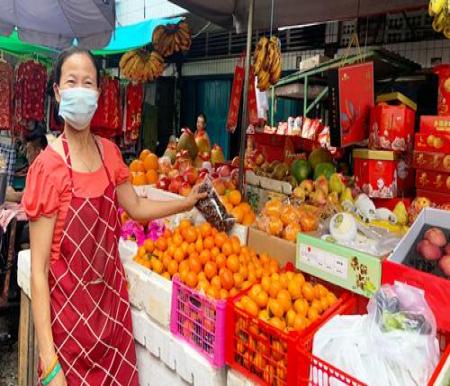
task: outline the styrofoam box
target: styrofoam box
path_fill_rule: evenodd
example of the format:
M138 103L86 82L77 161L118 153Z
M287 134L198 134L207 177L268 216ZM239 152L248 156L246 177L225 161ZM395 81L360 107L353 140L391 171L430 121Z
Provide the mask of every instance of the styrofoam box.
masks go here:
M171 297L172 297L172 282L133 261L124 262L124 267L127 278L128 284L129 299L131 304L139 310L142 310L149 316L162 326L168 329L170 325Z
M214 368L201 354L181 340L177 340L169 331L165 329L149 318L147 314L132 307L133 330L136 342L145 347L150 354L158 358L170 369L176 372L179 377L189 384L196 386L226 386L226 368Z
M19 252L18 257L17 280L19 286L30 299L31 297L31 286L30 282L31 276L31 255L30 250L24 250Z
M227 376L227 386L255 386L257 385L246 378L245 377L245 376L236 371L232 369L228 369Z

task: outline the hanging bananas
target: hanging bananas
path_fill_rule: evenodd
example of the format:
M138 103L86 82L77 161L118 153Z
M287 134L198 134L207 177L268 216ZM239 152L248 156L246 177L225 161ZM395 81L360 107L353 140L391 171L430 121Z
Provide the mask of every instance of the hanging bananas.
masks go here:
M450 40L450 0L430 0L428 10L430 16L434 18L432 24L434 30L439 33L443 33L446 38Z
M269 39L263 35L258 42L253 55L253 65L255 74L258 79L258 86L259 90L264 91L268 89L271 85L275 85L281 77L282 66L281 59L281 45L277 36L273 36Z
M176 24L169 24L165 26L161 25L155 28L152 37L152 42L155 49L164 57L168 57L177 52L185 51L189 50L192 41L190 28L187 22L182 21Z
M132 81L152 81L161 76L164 70L164 58L156 51L149 52L143 49L137 50L126 52L121 58L119 64L121 75L125 78Z

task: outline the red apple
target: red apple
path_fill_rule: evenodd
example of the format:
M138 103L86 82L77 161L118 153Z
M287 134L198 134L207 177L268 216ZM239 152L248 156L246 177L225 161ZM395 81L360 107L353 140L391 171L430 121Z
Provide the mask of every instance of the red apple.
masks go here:
M160 189L167 191L171 182L171 181L167 176L163 175L161 175L158 180L157 184L156 185L157 188Z
M179 190L180 195L186 197L189 195L192 189L191 184L190 186L189 182L183 182Z
M180 188L183 182L184 182L183 177L179 176L175 177L177 178L172 179L169 186L169 190L170 192L178 194L180 190Z
M197 182L198 174L199 174L196 168L192 167L190 167L186 169L184 173L184 180L190 184L191 185L195 184L196 180Z
M209 161L211 156L210 152L203 152L199 154L200 158L204 161Z
M168 176L171 179L173 179L179 176L180 174L178 170L177 169L173 169L169 171Z
M208 172L203 170L199 172L199 174L196 182L199 183L199 182L203 182L206 177L208 176Z
M217 171L220 177L229 177L231 173L231 167L228 165L223 165L217 169Z
M219 178L219 174L217 172L213 172L211 173L211 177L214 181L214 179L218 179Z
M226 191L226 187L225 184L222 179L218 178L217 178L213 180L212 183L216 191L219 196L224 195Z

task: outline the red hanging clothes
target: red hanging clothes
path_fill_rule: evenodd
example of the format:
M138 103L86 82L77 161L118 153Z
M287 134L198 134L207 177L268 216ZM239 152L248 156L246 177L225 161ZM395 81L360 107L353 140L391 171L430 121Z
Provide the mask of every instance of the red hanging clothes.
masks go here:
M99 97L97 110L91 123L91 130L96 134L106 138L111 138L119 134L121 129L121 121L120 88L119 79L114 79L108 76L104 76L101 80L101 93Z
M45 117L45 95L47 80L47 73L46 69L41 63L31 60L20 64L17 70L16 85L16 104L15 113L18 129L24 129L28 120L42 121Z
M144 92L142 83L129 83L126 88L126 111L125 134L125 138L126 142L136 142L138 138L142 122L142 112Z
M12 128L13 116L13 88L14 72L13 68L10 64L5 61L0 61L0 130L9 130Z

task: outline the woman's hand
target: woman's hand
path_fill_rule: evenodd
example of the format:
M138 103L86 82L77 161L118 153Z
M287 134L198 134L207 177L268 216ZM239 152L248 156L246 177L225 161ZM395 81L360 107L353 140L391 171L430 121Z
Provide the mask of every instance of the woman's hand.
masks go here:
M189 194L185 199L187 209L185 210L187 211L191 210L196 204L200 199L203 199L207 197L208 193L204 192L200 193L199 190L202 184L198 184L194 186Z

